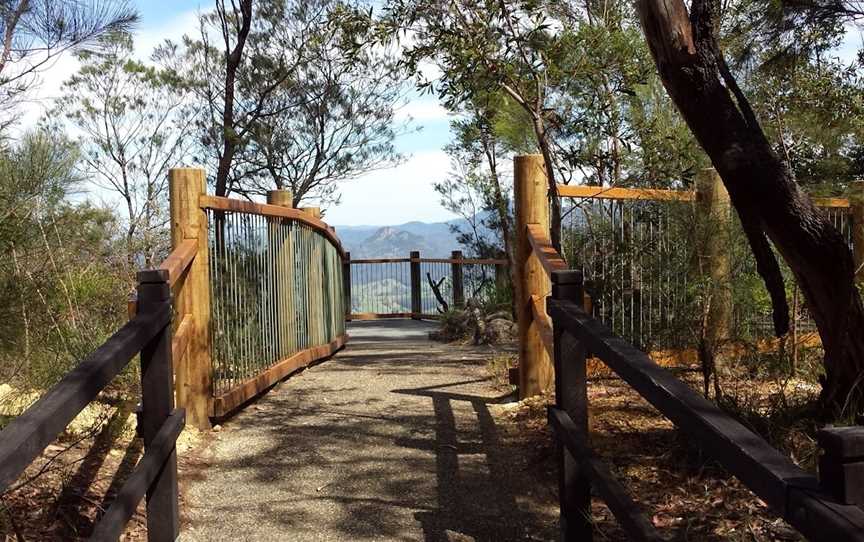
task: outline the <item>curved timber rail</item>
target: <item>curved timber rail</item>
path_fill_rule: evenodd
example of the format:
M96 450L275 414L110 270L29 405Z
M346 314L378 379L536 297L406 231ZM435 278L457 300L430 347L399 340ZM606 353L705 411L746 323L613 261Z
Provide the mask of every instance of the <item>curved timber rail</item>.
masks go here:
M629 385L777 513L810 540L864 542L864 461L864 426L822 429L817 437L823 452L819 462L819 479L801 469L788 458L629 343L614 334L587 311L581 271L567 269L566 263L549 241L545 173L540 155L516 157L514 182L516 197L517 227L525 230L517 239L521 341L520 354L527 344L536 350L527 358L530 363L542 354L554 360L555 405L549 407L548 419L556 438L558 460L561 539L568 541L592 540L591 502L592 488L603 499L631 540L664 540L598 455L590 448L586 360L589 351ZM693 201L685 192L558 186L558 196L573 197ZM824 207L844 208L849 202L835 199L816 201ZM520 385L525 381L525 359L520 355Z
M207 262L206 289L200 294L207 297L208 315L207 368L204 376L208 381L208 414L212 417L224 417L293 372L332 355L346 344L343 260L345 253L334 229L321 220L317 208L297 209L291 207L291 193L282 190L269 192L267 205L199 193L196 201L207 233Z

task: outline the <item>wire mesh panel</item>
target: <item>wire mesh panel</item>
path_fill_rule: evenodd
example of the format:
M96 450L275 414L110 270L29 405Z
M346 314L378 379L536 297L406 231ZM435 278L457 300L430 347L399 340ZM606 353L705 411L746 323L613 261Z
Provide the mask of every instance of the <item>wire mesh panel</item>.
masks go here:
M420 316L435 317L457 306L457 286L454 282L454 271L461 274L462 280L461 299L463 303L473 298L484 305L502 299L502 304L509 303L507 295L511 288L506 265L502 263L476 263L470 259L461 260L428 258L414 261L419 265L418 287L420 294ZM351 313L355 315L370 314L381 316L412 316L412 262L410 258L399 259L364 259L351 261Z
M208 210L210 287L211 291L211 346L213 395L217 396L260 374L282 360L311 347L327 344L344 334L344 297L342 293L341 254L331 242L314 229L304 224L282 218L237 212Z
M351 263L351 313L398 314L406 314L411 312L410 261L406 259L371 263Z
M756 339L773 336L773 324L770 301L743 232L734 212L731 225L721 229L699 216L692 201L656 201L632 199L563 198L564 220L562 231L562 249L571 267L583 270L593 315L611 327L613 331L644 349L694 346L705 323L703 310L710 287L710 262L703 253L707 237L722 235L721 244L730 268L733 323L739 336ZM822 209L851 246L852 218L847 208L834 207ZM803 307L795 305L792 316L801 332L814 328ZM796 299L796 286L790 271L778 256L787 286L789 300Z

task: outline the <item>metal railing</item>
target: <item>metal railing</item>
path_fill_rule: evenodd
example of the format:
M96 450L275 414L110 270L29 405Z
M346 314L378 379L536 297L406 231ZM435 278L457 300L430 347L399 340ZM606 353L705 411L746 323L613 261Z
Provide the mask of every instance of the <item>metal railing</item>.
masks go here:
M368 259L351 259L349 252L344 262L346 281L346 298L350 298L350 312L347 318L356 320L382 318L436 318L451 309L463 306L471 300L485 304L506 297L511 286L507 272L507 261L496 259L479 259L463 258L460 251L454 251L450 258L421 258L419 252L414 251L406 258Z
M261 392L280 379L314 361L330 355L343 346L347 338L345 330L345 299L343 293L343 251L333 230L312 213L279 205L261 204L208 196L199 199L207 223L209 318L209 350L212 399L211 416L222 416Z

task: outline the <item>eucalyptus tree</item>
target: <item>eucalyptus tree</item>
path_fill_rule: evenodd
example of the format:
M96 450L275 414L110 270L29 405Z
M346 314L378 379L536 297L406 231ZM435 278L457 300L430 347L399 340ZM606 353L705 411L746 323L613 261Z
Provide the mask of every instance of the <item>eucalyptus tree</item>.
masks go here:
M789 330L789 310L784 283L772 244L788 264L800 287L820 334L825 354L822 400L842 412L849 406L860 407L864 398L864 333L864 306L855 283L855 270L851 253L845 240L796 182L790 168L778 155L765 133L753 107L732 72L718 40L718 4L709 0L695 0L688 8L682 0L640 0L637 4L645 36L663 83L682 116L722 177L738 215L772 301L775 332L781 336Z
M342 45L352 38L350 28L339 25L331 14L357 8L337 1L321 0L317 2L306 2L288 14L269 40L275 47L287 49L282 54L303 59L287 80L270 94L271 110L280 112L260 117L250 132L250 143L241 157L250 171L257 171L238 189L246 193L261 193L274 188L291 190L295 206L310 199L325 205L338 200L338 184L375 170L393 166L403 158L394 148L394 138L408 129L407 123L398 119L396 112L405 102L403 76L396 57L385 49L368 47L347 52ZM268 80L249 80L250 90L268 85Z
M551 229L550 234L554 246L560 246L561 212L557 192L559 162L554 150L550 124L554 119L554 112L550 106L550 98L561 81L556 65L567 52L552 19L547 16L540 3L512 3L487 0L461 0L447 3L425 2L417 0L393 0L387 6L382 28L386 37L406 38L404 51L408 69L417 75L419 87L436 92L447 108L455 109L479 93L504 93L525 112L535 139L536 147L544 158L552 205ZM423 70L423 63L432 61L442 74L435 80L427 78Z
M191 115L196 133L200 162L215 164L214 188L217 196L226 196L237 189L244 179L253 174L237 164L237 157L249 143L252 132L262 118L285 113L285 109L278 109L272 99L274 92L287 82L302 58L294 53L300 52L304 34L290 36L288 44L275 42L277 31L294 10L303 9L303 2L276 0L241 0L229 2L218 0L214 11L203 13L199 18L199 27L195 35L184 35L179 43L165 42L155 53L156 60L174 75L175 82L189 90Z
M82 152L83 169L94 184L118 196L123 203L128 260L138 265L154 265L166 246L167 201L166 182L168 169L184 161L190 142L190 119L186 117L184 109L186 97L169 74L134 59L132 36L125 33L113 33L101 37L98 50L78 52L81 68L64 85L64 95L58 102L58 107L81 135L79 141Z

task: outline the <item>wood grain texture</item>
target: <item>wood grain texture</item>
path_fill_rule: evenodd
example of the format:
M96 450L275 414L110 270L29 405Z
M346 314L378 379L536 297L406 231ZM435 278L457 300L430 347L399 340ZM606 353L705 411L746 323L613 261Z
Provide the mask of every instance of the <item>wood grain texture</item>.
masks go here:
M539 224L528 224L526 227L526 235L535 256L544 270L550 277L553 272L570 269L567 263L564 259L552 246L547 233Z
M162 263L157 266L157 269L168 271L168 281L173 287L190 266L198 253L198 239L182 239L179 243Z
M542 336L533 316L531 304L531 296L546 297L552 288L550 278L534 251L528 238L527 224L536 224L540 230L549 231L550 225L548 187L542 155L523 155L514 157L515 232L516 236L516 263L515 274L517 323L519 328L519 368L520 372L519 397L524 398L540 394L552 386L554 373L552 362L544 344Z
M183 363L175 365L175 388L177 403L180 407L185 408L189 424L199 429L205 430L210 428L209 416L211 393L210 314L211 309L210 296L207 214L199 207L199 199L206 189L206 178L203 169L182 168L169 170L169 186L172 247L177 251L186 241L193 240L197 246L197 251L185 275L175 283L175 309L181 319L187 314L192 315L188 351Z
M623 200L672 201L694 201L695 195L693 191L686 190L653 189L568 185L558 184L557 188L559 197ZM811 198L816 206L827 208L850 208L850 200L843 198L823 198L815 197Z

